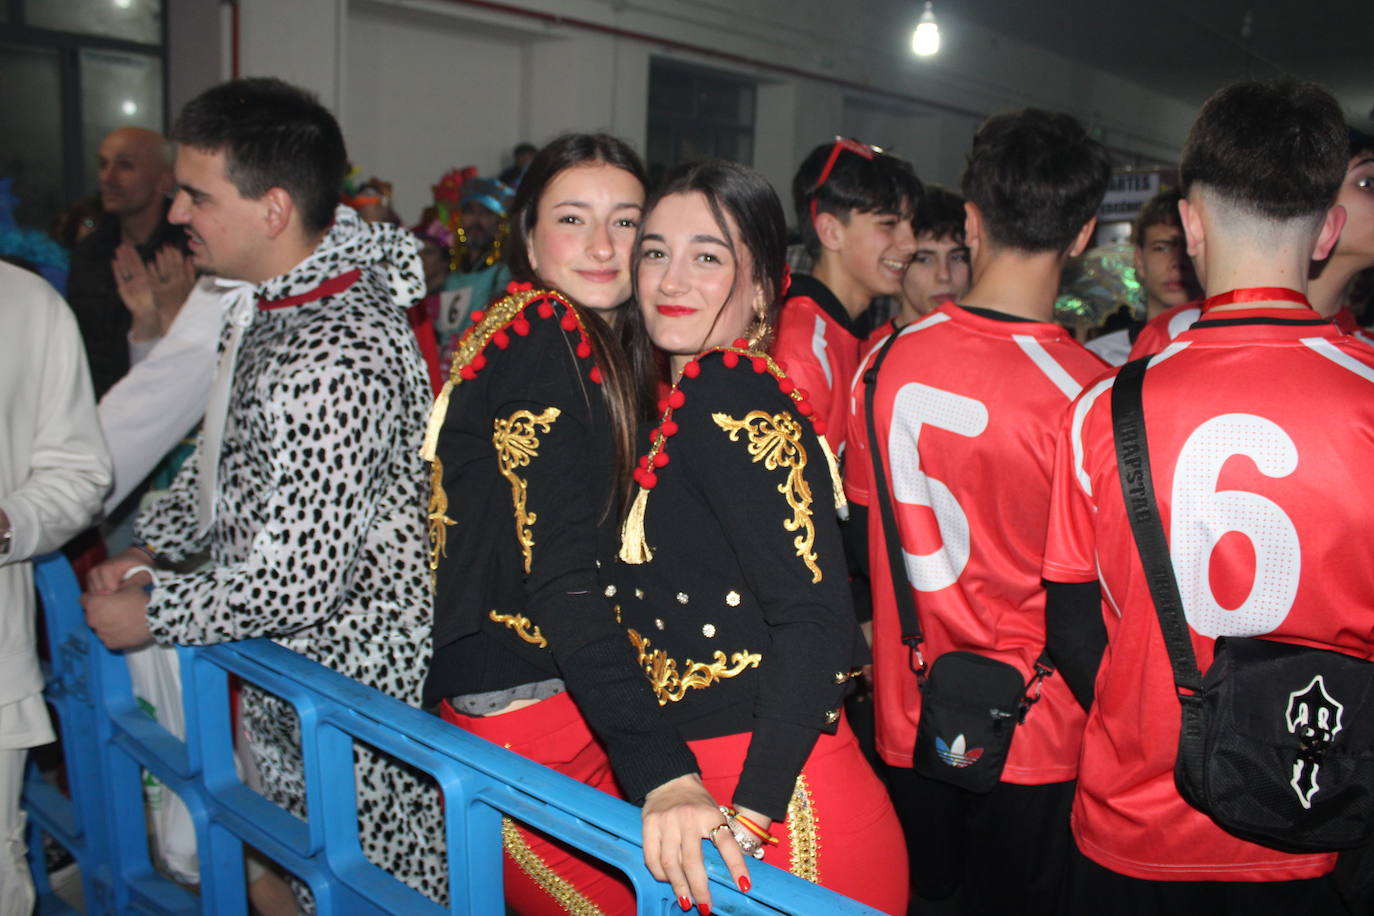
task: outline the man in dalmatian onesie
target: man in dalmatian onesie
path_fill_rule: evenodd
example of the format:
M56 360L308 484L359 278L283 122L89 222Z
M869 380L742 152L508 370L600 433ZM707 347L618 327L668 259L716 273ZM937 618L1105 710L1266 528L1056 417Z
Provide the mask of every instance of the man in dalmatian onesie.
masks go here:
M186 226L196 268L219 277L229 304L220 342L220 363L200 439L166 496L147 509L136 526L142 544L95 569L85 601L89 623L112 650L147 643L201 645L264 636L415 706L430 651L431 601L426 571L420 446L428 401L426 376L403 310L424 292L423 270L410 235L389 226L370 226L336 201L347 164L343 140L336 121L311 95L274 79L245 79L213 87L185 107L175 129L178 191L169 218ZM355 752L361 843L368 857L433 899L446 900L441 821L436 795L394 764L362 748ZM292 706L246 684L240 713L265 796L299 816L306 815L298 723ZM210 563L196 572L175 574L159 567L208 551Z

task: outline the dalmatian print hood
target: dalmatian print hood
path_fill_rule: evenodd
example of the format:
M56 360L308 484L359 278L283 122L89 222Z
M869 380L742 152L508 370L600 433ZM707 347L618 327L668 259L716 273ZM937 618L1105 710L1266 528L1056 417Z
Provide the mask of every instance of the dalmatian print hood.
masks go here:
M385 271L392 300L398 308L406 309L424 296L426 291L423 268L414 236L407 229L389 224L364 222L350 206L338 205L332 225L311 256L286 273L268 280L257 291L258 297L265 300L277 300L310 293L324 282L354 269L376 267Z

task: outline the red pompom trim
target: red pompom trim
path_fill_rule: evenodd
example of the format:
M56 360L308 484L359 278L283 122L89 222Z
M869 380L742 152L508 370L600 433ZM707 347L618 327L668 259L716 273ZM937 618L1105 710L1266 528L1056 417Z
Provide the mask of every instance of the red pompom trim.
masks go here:
M733 352L726 352L723 356L723 363L728 368L735 368L738 364L739 359L737 354Z
M577 345L576 350L576 355L580 358L585 359L590 357L592 352L590 345L584 340Z
M512 328L518 336L527 336L531 330L531 326L527 319L522 316L515 319L512 323Z
M661 425L660 430L663 436L669 438L675 436L679 429L678 424L672 420L665 420Z
M667 465L669 462L669 457L666 451L660 451L655 457L653 463L655 467L660 468Z
M685 402L685 395L679 390L673 390L669 395L668 400L668 406L675 409L681 407Z
M540 317L546 319L553 317L554 311L553 306L547 301L541 301L537 308L537 311Z
M602 375L599 367L593 366L589 373L589 378L595 383L599 385L602 383Z
M683 371L683 375L688 378L697 378L700 372L700 365L698 361L694 359L685 364Z
M762 357L754 357L751 359L753 370L757 373L761 374L767 371L768 368L766 359Z
M498 331L492 336L491 340L498 348L504 350L509 346L510 340L509 336L503 331Z
M485 312L481 310L477 310L472 313L471 316L473 324L478 324L482 322L486 316Z
M741 337L736 339L732 342L732 346L741 349L747 349L750 344L749 339Z

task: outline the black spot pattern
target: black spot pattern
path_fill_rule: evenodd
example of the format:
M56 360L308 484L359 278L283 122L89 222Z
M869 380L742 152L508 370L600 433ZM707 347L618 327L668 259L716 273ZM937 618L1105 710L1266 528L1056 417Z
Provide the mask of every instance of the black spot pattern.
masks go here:
M401 229L366 224L343 206L313 257L259 287L259 298L270 301L311 292L325 281L360 267L362 276L345 292L299 305L257 312L240 345L219 465L220 485L214 524L205 540L195 539L199 456L186 461L168 493L145 512L137 526L144 541L174 561L208 548L213 562L198 573L163 576L149 603L149 623L157 642L199 645L263 636L412 705L419 705L422 679L429 662L431 609L423 513L426 476L419 454L429 399L427 379L403 309L425 291L414 241ZM441 814L435 794L401 769L360 748L355 754L363 850L369 859L436 901L448 900ZM257 690L244 689L241 714L269 799L304 816L304 792L296 718L288 705Z

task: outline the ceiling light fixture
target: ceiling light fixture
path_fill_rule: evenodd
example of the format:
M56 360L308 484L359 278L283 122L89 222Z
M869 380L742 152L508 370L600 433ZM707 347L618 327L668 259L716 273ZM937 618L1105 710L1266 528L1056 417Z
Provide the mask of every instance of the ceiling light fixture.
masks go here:
M919 56L930 56L938 53L940 46L940 39L939 28L935 18L930 0L926 0L923 11L912 35L912 52Z

